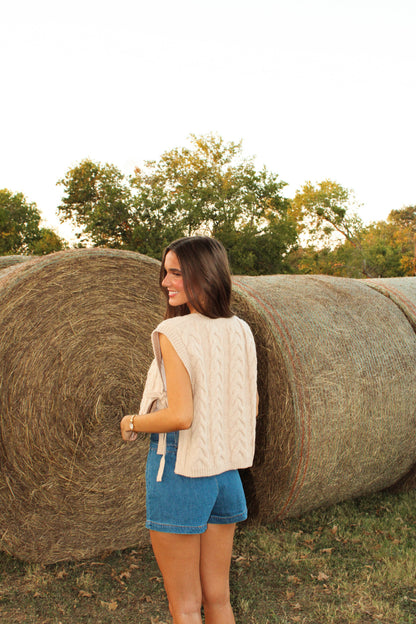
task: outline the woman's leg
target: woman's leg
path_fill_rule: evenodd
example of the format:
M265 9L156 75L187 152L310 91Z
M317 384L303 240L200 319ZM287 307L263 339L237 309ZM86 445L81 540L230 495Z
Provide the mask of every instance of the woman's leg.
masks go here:
M202 595L200 575L200 556L201 538L200 534L194 535L172 534L159 532L150 530L150 536L153 549L158 565L163 577L168 598L170 611L172 615L174 624L202 624L201 613Z
M202 599L206 624L236 624L230 602L229 579L235 524L208 524L208 529L201 537L201 555L200 572L202 588Z

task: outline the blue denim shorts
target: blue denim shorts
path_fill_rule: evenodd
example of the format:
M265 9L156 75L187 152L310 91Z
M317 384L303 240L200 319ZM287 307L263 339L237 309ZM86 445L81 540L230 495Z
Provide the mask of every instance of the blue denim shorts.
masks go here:
M207 524L229 524L245 520L247 516L247 509L245 496L238 470L231 470L214 476L193 478L180 475L174 473L178 441L178 432L167 433L165 464L162 480L157 482L157 475L160 463L161 455L157 455L158 434L152 434L146 468L146 528L156 531L179 534L199 534L207 531Z

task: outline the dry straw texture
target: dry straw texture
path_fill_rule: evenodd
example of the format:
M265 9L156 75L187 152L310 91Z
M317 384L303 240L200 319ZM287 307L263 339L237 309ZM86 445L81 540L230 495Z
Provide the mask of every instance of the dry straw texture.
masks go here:
M0 270L12 266L16 264L19 264L24 262L30 260L30 256L11 255L5 256L0 256Z
M393 301L403 312L416 332L416 277L397 277L395 278L383 278L362 280L365 284L376 290Z
M319 506L380 490L393 484L410 469L416 455L416 441L414 430L416 336L400 309L389 299L357 280L324 276L282 276L240 277L235 279L235 308L254 328L259 356L259 388L261 404L254 468L243 475L252 514L262 521L298 515Z
M149 334L164 315L158 287L159 263L136 253L99 249L58 252L0 272L0 533L2 549L23 559L48 563L70 558L77 559L136 544L146 538L144 528L144 469L148 443L145 435L132 445L121 441L119 426L121 415L137 411L146 373L152 357Z
M137 411L147 370L152 358L150 334L164 314L158 286L159 263L136 253L104 249L65 251L2 269L0 279L0 548L23 559L45 563L90 557L106 551L140 544L148 539L144 528L145 506L145 463L148 445L147 436L141 436L135 444L122 443L118 426L122 414ZM298 515L316 507L389 487L409 471L416 457L416 439L414 435L416 336L403 312L393 301L362 281L321 276L235 277L233 308L252 325L258 352L260 406L254 467L242 473L252 517L260 521ZM416 301L407 296L408 307Z
M385 278L364 280L364 283L391 299L402 311L416 332L416 277L404 277L400 278ZM405 476L392 486L392 490L397 491L406 491L410 489L416 488L416 462ZM416 406L414 403L414 426L412 434L416 438ZM415 364L415 384L416 382L416 362Z

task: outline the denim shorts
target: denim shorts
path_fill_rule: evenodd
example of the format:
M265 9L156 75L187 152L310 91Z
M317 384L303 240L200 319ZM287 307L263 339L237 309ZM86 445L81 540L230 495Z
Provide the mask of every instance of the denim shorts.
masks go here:
M186 477L174 473L178 441L178 432L167 433L165 463L162 481L156 480L161 458L157 453L158 434L152 434L146 468L146 528L156 531L179 534L199 534L207 531L207 524L229 524L245 520L248 516L245 496L238 470L231 470L214 476L202 477Z

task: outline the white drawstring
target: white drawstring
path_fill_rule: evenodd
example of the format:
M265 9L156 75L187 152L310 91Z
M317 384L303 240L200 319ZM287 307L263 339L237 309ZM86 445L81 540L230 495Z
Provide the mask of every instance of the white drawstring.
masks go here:
M161 368L158 367L156 359L154 359L150 367L147 378L144 392L140 408L140 413L143 414L162 409L167 408L167 402L166 379L163 360L161 362ZM162 455L157 476L157 481L161 482L164 470L166 449L166 433L160 433L158 443L157 454Z
M159 438L157 452L158 455L162 455L157 476L157 482L160 482L162 480L164 469L165 464L166 444L166 439L167 433L160 433Z
M167 433L160 433L158 443L157 454L162 455L157 476L157 482L161 482L163 476L165 464L166 447L166 443ZM160 369L163 386L163 394L159 398L157 406L158 410L167 407L167 390L166 377L164 363L162 359L161 364L161 369Z

